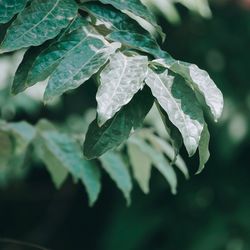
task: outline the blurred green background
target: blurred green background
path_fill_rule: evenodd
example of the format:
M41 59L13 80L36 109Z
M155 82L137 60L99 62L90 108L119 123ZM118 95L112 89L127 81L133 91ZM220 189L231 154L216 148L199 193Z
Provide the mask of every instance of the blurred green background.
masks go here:
M250 1L246 0L213 0L210 5L213 17L205 18L179 4L175 5L181 19L167 21L159 12L159 20L167 36L164 48L176 58L194 63L207 70L224 94L225 100L225 111L219 124L209 124L211 132L211 158L202 174L194 176L198 164L197 159L190 160L185 157L192 176L187 182L179 173L178 195L172 196L163 178L158 173L153 171L150 195L144 195L139 189L136 183L132 194L132 205L127 208L124 199L111 180L104 174L103 179L103 189L99 200L93 208L88 208L86 195L82 186L74 185L69 179L59 191L55 189L44 166L34 162L25 180L10 177L6 183L2 183L0 190L0 237L32 242L56 250L176 250L250 250L250 131L249 127L250 99L250 84L249 80L250 66ZM8 93L9 86L3 87L3 83L7 82L2 73L9 70L2 62L0 66L1 84L0 97L1 117L11 121L26 120L34 124L42 117L63 124L67 119L69 126L74 126L74 115L81 115L90 107L95 106L94 94L96 90L93 84L88 84L78 90L66 95L53 106L43 106L39 101L34 101L33 97L39 95L39 89L32 90L25 98L18 96L13 99ZM8 58L2 58L1 62L8 60L14 65L18 56ZM187 155L183 150L182 155Z

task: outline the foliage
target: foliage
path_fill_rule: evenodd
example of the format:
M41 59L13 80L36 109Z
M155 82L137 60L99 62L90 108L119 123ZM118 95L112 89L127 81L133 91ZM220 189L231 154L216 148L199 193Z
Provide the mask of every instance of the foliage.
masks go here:
M9 0L1 1L0 23L6 23L5 30L6 34L1 42L0 53L5 54L25 48L24 57L16 72L11 89L12 94L17 94L44 80L48 81L43 98L46 104L70 90L77 88L91 78L97 79L98 89L96 94L97 106L96 119L90 124L87 133L75 135L70 131L63 133L52 125L38 123L34 127L26 123L1 123L1 148L7 148L1 154L7 167L13 159L12 150L18 158L20 153L25 161L26 154L37 155L46 165L57 187L60 187L69 173L76 179L80 179L86 188L91 206L95 202L101 189L100 178L100 165L110 175L129 202L132 183L128 167L130 159L135 177L144 192L148 192L151 165L158 169L170 185L172 193L176 193L177 180L173 165L177 166L188 176L186 166L178 155L182 141L190 157L199 149L200 158L199 173L209 158L208 146L209 134L203 113L203 109L208 109L212 118L216 121L220 118L223 107L223 96L207 73L195 65L176 60L166 52L162 50L156 38L164 39L164 35L153 14L139 0L121 1L83 1L79 3L72 0L45 0L11 4ZM157 130L143 129L143 122L154 103L158 107L158 117L163 120L170 137L161 139ZM146 155L145 160L146 170L134 159L140 155ZM83 156L79 140L84 137ZM152 26L156 32L149 32L148 25ZM133 153L135 148L139 153L136 157ZM128 158L122 153L128 151Z
M208 3L208 0L172 0L168 1L162 0L144 0L142 1L156 12L158 12L163 15L166 19L175 24L180 23L181 19L180 15L176 7L177 2L178 3L183 5L191 11L200 15L205 18L210 18L212 14Z

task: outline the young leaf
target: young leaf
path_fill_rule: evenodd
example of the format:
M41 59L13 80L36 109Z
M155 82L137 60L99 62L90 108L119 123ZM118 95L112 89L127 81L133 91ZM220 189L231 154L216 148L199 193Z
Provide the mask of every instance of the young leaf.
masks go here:
M129 143L136 145L141 149L141 151L148 155L151 159L154 165L162 175L163 175L170 185L171 191L174 194L176 194L177 182L177 178L172 166L170 164L167 160L162 153L156 150L142 139L137 136L133 136L129 138Z
M197 174L201 173L210 157L209 146L210 135L209 132L207 125L208 124L205 124L202 132L200 141L199 146L199 155L200 161L199 168L197 172Z
M148 61L146 56L134 56L130 57L126 56L119 51L110 57L110 61L109 63L100 74L100 85L96 97L98 105L97 109L98 117L98 122L101 126L108 120L113 117L116 112L117 112L132 99L135 93L142 89L147 72L147 65Z
M96 119L91 123L88 129L85 140L84 145L83 151L86 158L89 159L97 158L109 150L114 149L126 140L129 136L131 129L133 128L135 129L141 126L145 117L153 105L153 101L152 97L147 98L149 93L148 89L146 87L144 90L136 94L130 103L122 108L112 119L106 122L103 126L99 127Z
M127 145L129 158L130 160L134 176L143 192L146 194L149 193L149 182L151 174L152 161L150 157L142 151L138 145L131 143L128 142Z
M162 73L157 73L150 69L149 70L148 76L146 79L146 83L151 89L152 93L156 98L161 106L167 113L170 121L178 128L182 135L184 143L189 155L192 156L195 152L199 144L201 133L203 129L204 123L203 113L194 93L190 87L184 83L183 77L169 75L167 69Z
M206 104L209 107L215 121L217 121L221 116L223 109L223 96L221 92L217 87L206 71L202 70L197 66L195 64L191 64L180 61L176 61L171 63L167 62L163 62L165 61L161 60L155 60L163 64L172 71L180 75L188 82L200 93L204 96Z
M0 3L0 24L6 23L11 20L13 16L21 11L25 6L27 2L27 0L18 0L13 1L7 0L1 0Z
M75 1L69 0L57 0L53 1L49 0L35 0L31 2L31 5L24 9L17 17L8 30L4 40L0 48L0 52L8 52L31 46L36 46L40 45L46 41L53 38L58 35L61 30L66 27L69 23L75 16L77 12L77 6Z
M118 187L123 193L127 201L128 206L129 205L131 201L130 197L130 193L132 189L132 183L130 175L127 167L124 162L122 158L119 154L112 151L109 151L103 155L98 159L102 162L102 166L105 170L115 182Z
M83 43L86 36L87 28L89 29L90 27L85 19L77 16L59 37L44 50L39 54L35 60L31 69L29 72L27 79L27 86L31 86L38 82L42 81L49 77L63 59L71 52ZM80 29L85 26L86 30Z
M111 54L112 54L120 47L120 43L114 43L110 44L101 37L103 36L96 35L92 33L88 33L84 34L82 30L78 30L81 41L78 46L74 47L67 56L60 63L56 69L52 74L49 80L44 96L44 101L49 101L55 97L60 95L69 90L77 88L87 80L101 68L108 60ZM75 31L70 35L74 35Z
M99 20L105 23L109 23L107 24L113 28L111 29L120 30L124 30L132 32L147 33L138 23L129 17L125 14L116 9L110 5L106 5L100 4L96 2L88 2L81 5L80 4L80 8L82 8L92 15L96 17Z
M74 178L80 179L85 186L89 197L89 202L92 206L97 199L101 189L100 176L100 172L98 168L90 161L83 159L80 148L74 140L70 137L64 134L59 133L55 131L47 131L39 133L39 138L41 145L41 149L45 157L41 158L46 162L44 163L49 165L49 169L52 167L63 167L72 174Z

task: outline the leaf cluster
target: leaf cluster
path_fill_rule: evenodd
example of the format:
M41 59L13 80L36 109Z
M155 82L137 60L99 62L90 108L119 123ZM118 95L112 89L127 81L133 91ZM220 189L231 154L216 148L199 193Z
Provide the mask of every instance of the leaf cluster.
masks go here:
M69 171L74 177L82 180L90 197L91 204L95 201L100 190L99 171L90 160L99 159L104 168L117 183L118 187L123 190L128 201L131 188L131 182L127 167L119 154L114 150L127 141L127 150L132 163L134 173L144 192L148 192L148 183L151 165L155 166L169 182L172 192L176 192L176 177L168 158L180 167L187 176L185 168L178 160L179 149L183 143L190 157L199 149L200 163L198 173L202 170L209 157L209 133L203 112L206 108L216 122L220 117L223 107L223 96L206 71L202 70L195 65L177 60L161 49L158 38L166 39L153 14L138 0L102 0L98 1L50 0L17 1L3 0L0 7L0 24L7 23L6 33L0 45L0 54L13 52L25 48L24 57L16 72L11 89L13 94L17 94L41 81L48 80L43 99L46 103L70 90L77 88L93 76L97 79L98 89L96 94L97 106L97 116L88 128L83 147L84 159L80 147L75 145L72 138L55 131L51 132L39 132L39 153L51 172L56 172L54 180L59 186ZM134 133L135 130L141 131L144 119L155 102L158 109L159 119L163 120L173 148L165 141L153 133ZM67 171L58 170L62 165Z

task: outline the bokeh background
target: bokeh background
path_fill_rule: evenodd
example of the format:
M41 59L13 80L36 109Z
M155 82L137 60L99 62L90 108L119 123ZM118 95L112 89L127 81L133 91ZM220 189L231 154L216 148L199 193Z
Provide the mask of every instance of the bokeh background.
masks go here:
M198 13L178 3L174 5L175 9L164 15L158 11L158 18L167 36L164 48L176 58L194 63L207 70L224 94L225 100L225 108L223 116L218 124L209 124L211 135L211 157L204 171L199 175L194 175L198 164L198 159L188 159L184 150L182 153L191 172L191 178L187 181L179 174L178 194L174 196L170 193L169 188L162 176L153 170L150 194L144 196L135 182L132 197L132 205L128 208L122 196L108 176L103 174L103 187L99 200L93 208L88 208L86 195L82 186L73 184L70 178L59 191L55 189L48 174L43 165L33 161L24 179L14 172L0 173L0 237L35 243L53 250L224 250L250 250L250 131L249 127L250 107L250 0L212 0L210 4L211 11L205 7ZM76 91L66 95L51 106L44 106L40 101L40 87L33 88L24 95L13 97L9 95L9 78L21 55L17 54L0 58L0 100L1 118L11 121L19 121L25 119L34 125L41 117L73 127L75 116L83 115L88 108L95 106L94 94L96 90L93 84L87 84ZM0 243L0 248L14 250L14 246ZM15 249L30 250L26 248L16 247Z

